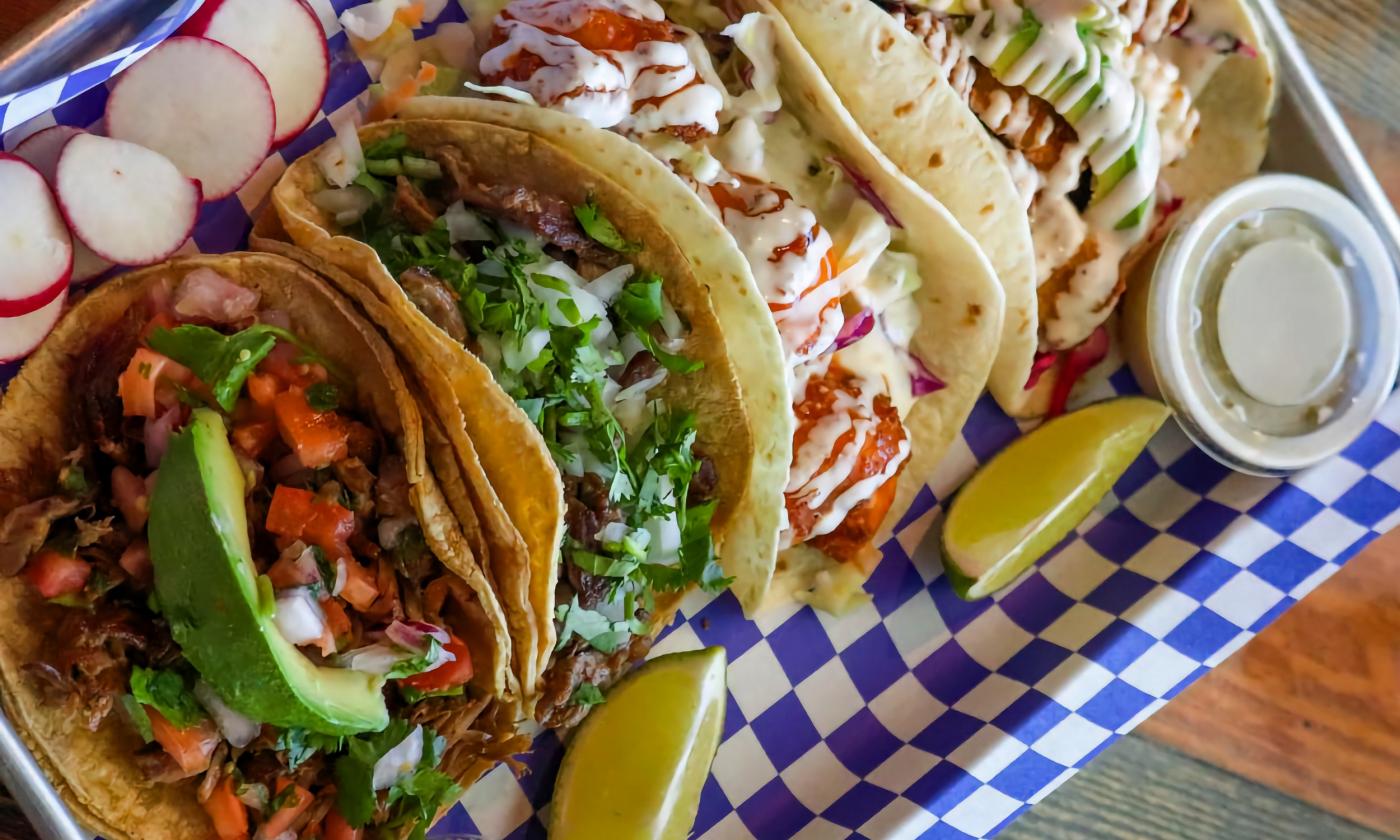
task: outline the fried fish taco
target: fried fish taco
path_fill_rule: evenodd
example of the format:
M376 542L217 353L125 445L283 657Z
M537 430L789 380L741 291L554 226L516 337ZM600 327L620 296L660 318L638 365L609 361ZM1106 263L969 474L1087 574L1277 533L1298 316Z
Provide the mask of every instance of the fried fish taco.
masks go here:
M1005 410L1018 417L1060 412L1076 379L1103 357L1110 341L1104 325L1117 306L1132 268L1170 228L1184 203L1205 199L1258 170L1264 156L1274 93L1274 60L1247 0L941 0L937 2L774 0L870 138L907 173L947 205L988 252L1007 290L1008 327L989 388Z
M940 460L982 389L996 351L1004 301L986 259L950 215L906 178L863 136L783 20L757 4L746 14L729 5L579 0L514 0L472 10L481 35L475 90L529 99L540 108L481 99L425 97L405 104L403 114L492 121L539 133L597 168L622 171L653 212L690 231L727 234L780 336L783 358L766 364L786 368L791 445L778 590L837 610L851 603L879 555L878 548ZM751 346L726 320L739 372ZM674 196L678 182L691 196Z
M693 585L716 591L728 582L716 558L734 521L756 516L776 519L782 496L749 492L755 441L704 282L705 255L685 255L665 229L616 183L533 135L491 125L440 121L405 121L366 126L355 139L364 164L351 173L338 173L325 152L344 153L343 140L291 166L272 196L284 229L297 245L332 263L388 309L380 328L428 337L441 351L431 363L459 368L475 380L474 389L457 391L459 403L503 392L513 405L468 430L477 440L518 422L534 427L555 461L547 475L527 468L513 453L479 447L483 467L504 500L511 485L548 493L562 478L563 532L549 527L542 533L557 542L529 570L540 649L536 718L548 727L576 723L620 669L644 655L655 632L669 622L680 596Z
M518 706L504 697L511 645L504 616L425 460L422 418L390 349L345 300L299 264L263 253L181 259L113 280L78 302L26 364L0 401L0 684L5 711L78 819L110 838L205 838L380 835L421 837L440 810L490 766L529 745L513 731Z

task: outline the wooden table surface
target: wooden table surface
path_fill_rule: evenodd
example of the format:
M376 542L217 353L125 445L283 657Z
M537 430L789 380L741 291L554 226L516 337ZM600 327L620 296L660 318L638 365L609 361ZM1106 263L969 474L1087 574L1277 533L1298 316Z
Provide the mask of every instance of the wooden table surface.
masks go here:
M1303 840L1400 837L1400 534L1400 530L1376 541L1308 597L1003 833L1010 840L1117 838L1137 840L1292 838ZM1277 0L1394 202L1400 205L1400 0ZM0 42L50 5L53 0L0 0ZM0 797L0 840L33 840L25 822Z

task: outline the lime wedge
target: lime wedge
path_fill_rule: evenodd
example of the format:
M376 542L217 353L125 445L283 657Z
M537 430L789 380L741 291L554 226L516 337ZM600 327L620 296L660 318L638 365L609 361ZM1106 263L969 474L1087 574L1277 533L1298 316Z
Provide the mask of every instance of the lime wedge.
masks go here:
M968 600L982 598L1007 585L1078 525L1137 457L1170 414L1168 407L1147 398L1131 397L1102 402L1046 422L1004 449L977 471L952 501L941 536L943 561L956 594Z
M702 789L721 738L724 717L727 657L723 648L713 647L698 651L661 656L643 665L608 692L605 703L594 709L570 741L555 786L548 836L553 840L684 840L694 823Z

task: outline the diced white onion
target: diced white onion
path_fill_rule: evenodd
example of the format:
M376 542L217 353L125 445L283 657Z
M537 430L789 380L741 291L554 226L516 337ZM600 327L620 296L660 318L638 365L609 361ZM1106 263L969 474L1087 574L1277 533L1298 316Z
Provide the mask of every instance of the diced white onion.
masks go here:
M671 341L676 341L684 339L684 325L668 298L663 295L661 302L661 327L667 339Z
M661 367L655 374L639 381L618 392L610 404L613 412L618 421L629 434L639 431L648 419L648 391L666 379L667 371Z
M632 529L624 522L610 522L595 534L596 538L605 543L619 543L623 540L630 534Z
M349 187L364 169L364 156L355 121L356 115L352 109L342 116L331 121L336 133L335 140L325 146L317 155L315 161L326 181L337 187Z
M609 305L613 303L623 286L632 276L635 269L631 264L624 264L610 270L596 278L587 284L586 291Z
M649 562L667 565L676 563L681 542L680 530L674 512L663 518L659 517L649 519L644 526L651 535L651 542L648 548L647 557Z
M491 241L495 238L493 233L480 216L466 208L464 202L459 200L448 207L445 213L445 220L450 239L454 243L476 241Z
M373 196L368 190L360 186L353 185L343 188L330 188L316 192L311 197L312 201L318 208L337 215L354 213L357 218L373 206L374 201Z
M260 734L261 725L229 707L210 686L201 680L194 685L194 694L199 702L215 721L224 737L232 746L241 748L246 746Z
M507 369L518 372L537 359L544 348L549 344L550 334L547 329L540 327L534 327L521 339L517 340L515 336L509 336L502 346L503 361Z
M418 725L403 740L384 754L373 766L372 785L375 791L386 790L402 777L414 771L422 759L424 744L422 726Z
M342 13L339 19L342 26L345 30L356 37L366 41L372 41L383 35L393 22L395 13L400 9L410 6L410 0L372 0L374 1L353 7Z
M279 592L276 602L274 620L278 629L286 640L294 646L319 641L327 629L325 616L318 602L307 588L298 587Z
M523 105L539 107L537 103L531 94L526 91L504 85L484 86L465 80L462 85L467 89L481 94L502 96Z

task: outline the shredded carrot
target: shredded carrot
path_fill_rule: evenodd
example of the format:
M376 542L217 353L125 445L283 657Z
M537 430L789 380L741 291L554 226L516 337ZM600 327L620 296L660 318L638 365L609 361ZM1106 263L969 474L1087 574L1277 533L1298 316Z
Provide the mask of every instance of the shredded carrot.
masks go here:
M398 9L393 18L411 29L418 29L422 24L425 12L425 3L421 0L417 0L408 6Z
M416 76L405 80L391 91L387 91L382 97L371 106L366 118L368 122L382 121L393 116L410 100L419 94L422 89L435 81L438 70L436 66L428 62L422 62Z

